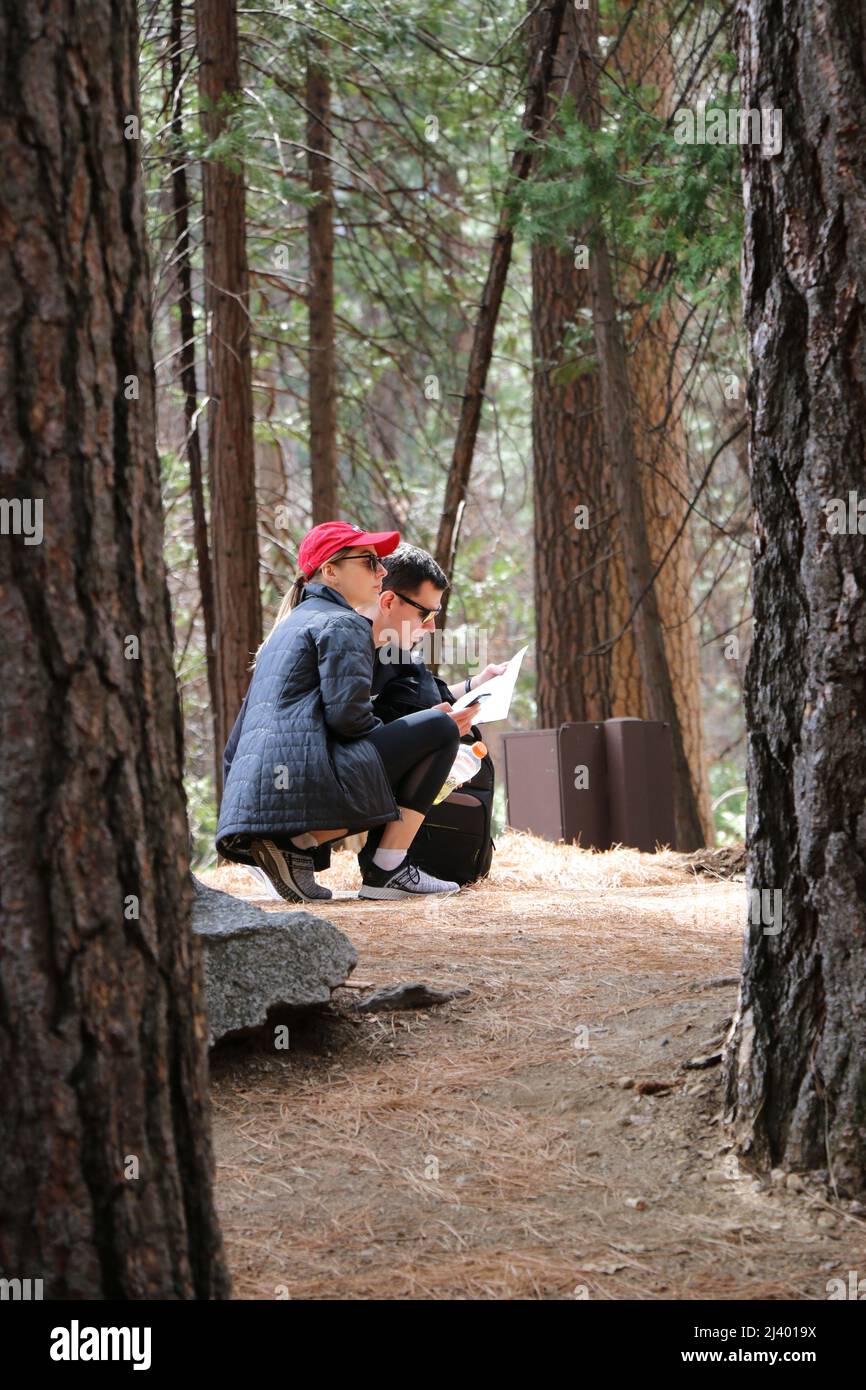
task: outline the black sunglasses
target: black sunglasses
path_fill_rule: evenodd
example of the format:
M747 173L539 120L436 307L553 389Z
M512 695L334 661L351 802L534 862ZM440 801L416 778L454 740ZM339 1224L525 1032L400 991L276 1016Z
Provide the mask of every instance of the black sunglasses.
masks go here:
M441 611L441 606L434 609L428 609L419 604L414 600L403 594L398 591L393 591L398 598L416 609L423 615L422 622L426 622L433 618L437 617Z
M334 563L338 563L344 560L361 560L366 563L371 572L375 574L381 564L380 556L374 554L365 554L361 555L355 555L338 557L330 562Z

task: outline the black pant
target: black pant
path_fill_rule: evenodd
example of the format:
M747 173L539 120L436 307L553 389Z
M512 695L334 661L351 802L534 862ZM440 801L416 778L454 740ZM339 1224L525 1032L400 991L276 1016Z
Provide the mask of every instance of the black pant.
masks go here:
M368 737L375 742L398 804L426 816L445 782L456 755L460 737L456 722L443 710L427 709L414 712L376 729ZM305 853L311 853L314 870L321 871L330 867L330 852L333 841L328 841ZM368 832L367 849L372 854L378 846L386 825L382 823Z
M375 745L381 757L398 805L426 816L447 778L457 752L459 733L455 720L443 710L427 709L412 713L380 727L367 736Z

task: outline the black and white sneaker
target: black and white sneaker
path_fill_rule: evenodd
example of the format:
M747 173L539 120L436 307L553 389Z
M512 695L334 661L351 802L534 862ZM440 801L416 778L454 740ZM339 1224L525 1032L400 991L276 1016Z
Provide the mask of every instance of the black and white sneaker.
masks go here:
M461 886L455 882L438 879L428 874L405 859L394 870L385 870L370 861L364 868L362 885L358 897L366 899L389 900L423 895L456 893Z
M254 879L259 886L261 891L261 896L280 901L282 900L281 894L277 891L267 873L263 870L259 868L250 866L245 866L250 877Z
M304 902L330 900L333 895L330 889L317 883L313 871L313 862L310 855L299 851L282 851L269 840L252 840L249 847L249 852L281 899L292 902Z

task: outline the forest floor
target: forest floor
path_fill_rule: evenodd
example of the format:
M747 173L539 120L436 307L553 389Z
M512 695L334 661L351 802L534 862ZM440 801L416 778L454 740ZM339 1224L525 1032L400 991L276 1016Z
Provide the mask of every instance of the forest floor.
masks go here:
M508 833L499 840L491 877L444 902L370 903L345 896L311 910L341 926L359 951L358 969L330 1007L291 1029L290 1050L275 1053L272 1034L221 1043L211 1053L217 1203L237 1298L444 1299L826 1299L828 1279L864 1269L866 1222L798 1179L759 1181L735 1160L722 1123L722 1067L686 1071L682 1064L717 1045L735 1009L745 912L745 884L695 872L678 855L620 850L601 855ZM430 1010L366 1015L354 1008L369 989L415 981L471 993ZM200 875L210 884L279 912L240 867ZM354 854L340 853L321 881L344 892L360 884ZM641 1083L671 1083L663 1093L639 1093Z

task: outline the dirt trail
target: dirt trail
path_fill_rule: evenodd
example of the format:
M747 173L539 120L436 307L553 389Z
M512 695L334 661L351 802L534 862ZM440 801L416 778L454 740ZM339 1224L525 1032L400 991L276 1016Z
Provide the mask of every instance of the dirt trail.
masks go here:
M506 836L491 880L442 904L376 904L342 899L315 910L345 929L360 952L355 982L377 987L419 979L438 987L469 986L471 995L428 1012L358 1016L351 1011L358 989L337 991L332 1015L292 1029L290 1051L274 1052L267 1038L222 1044L212 1055L217 1199L238 1298L827 1298L827 1279L866 1267L864 1220L811 1192L756 1181L732 1158L720 1120L720 1068L685 1072L681 1065L719 1037L735 1006L745 897L743 885L690 876L668 856L596 855L534 843L531 874L526 872L526 842ZM253 896L242 870L205 875L213 886ZM353 861L342 855L327 882L347 888L357 880ZM642 1096L624 1082L673 1082L668 1093Z

